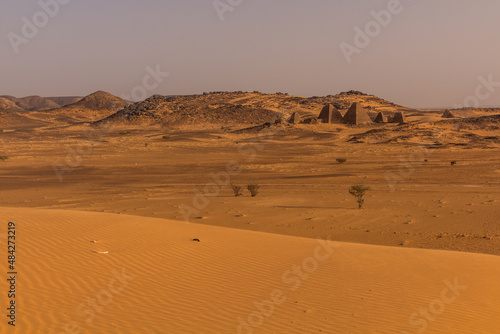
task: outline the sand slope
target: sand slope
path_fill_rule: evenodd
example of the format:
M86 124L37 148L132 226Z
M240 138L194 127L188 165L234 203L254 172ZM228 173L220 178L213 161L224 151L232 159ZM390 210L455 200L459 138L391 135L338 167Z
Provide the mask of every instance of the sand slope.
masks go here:
M240 327L240 333L414 333L425 328L427 333L500 333L500 288L497 281L500 276L500 258L495 256L430 250L418 250L331 242L321 243L317 240L149 218L109 214L53 210L2 208L3 221L16 220L18 232L19 309L16 333L238 333L239 318L259 327ZM4 319L0 325L1 333L14 333ZM304 266L296 275L291 271L293 266ZM427 313L428 321L424 316L411 314L420 310ZM1 293L1 306L6 305L6 295ZM266 302L272 299L277 303L272 307ZM1 244L5 245L5 235L2 231ZM90 251L109 251L108 255Z

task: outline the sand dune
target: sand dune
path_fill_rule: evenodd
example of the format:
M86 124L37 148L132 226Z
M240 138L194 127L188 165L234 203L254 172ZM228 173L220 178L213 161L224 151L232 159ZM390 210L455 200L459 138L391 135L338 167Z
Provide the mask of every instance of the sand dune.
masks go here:
M16 333L388 333L500 333L499 307L500 289L496 283L500 274L500 257L486 255L430 250L407 249L333 242L142 217L58 210L2 208L4 220L16 220L18 232L19 305ZM1 321L1 333L6 333L6 322ZM7 296L2 293L3 306Z

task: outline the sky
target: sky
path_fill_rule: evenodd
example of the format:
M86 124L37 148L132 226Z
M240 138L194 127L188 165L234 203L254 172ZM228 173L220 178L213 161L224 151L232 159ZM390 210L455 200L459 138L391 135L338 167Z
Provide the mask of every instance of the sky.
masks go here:
M500 106L500 19L500 0L193 0L2 0L0 15L0 95L82 96L101 90L134 100L140 100L154 94L172 95L222 91L258 91L266 93L284 92L305 97L330 95L349 90L358 90L413 108L472 106Z

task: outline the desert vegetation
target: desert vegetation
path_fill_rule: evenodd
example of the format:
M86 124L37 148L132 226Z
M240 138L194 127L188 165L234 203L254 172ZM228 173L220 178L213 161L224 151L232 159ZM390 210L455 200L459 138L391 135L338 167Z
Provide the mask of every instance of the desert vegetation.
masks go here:
M370 188L366 186L362 185L354 185L349 189L349 193L353 196L355 197L359 209L363 209L362 208L364 204L364 196L369 189L370 191Z
M252 183L247 186L248 191L251 193L251 197L256 197L259 193L260 185L259 185L256 183Z
M243 196L243 188L241 186L233 184L230 185L230 186L233 192L235 197L238 197Z

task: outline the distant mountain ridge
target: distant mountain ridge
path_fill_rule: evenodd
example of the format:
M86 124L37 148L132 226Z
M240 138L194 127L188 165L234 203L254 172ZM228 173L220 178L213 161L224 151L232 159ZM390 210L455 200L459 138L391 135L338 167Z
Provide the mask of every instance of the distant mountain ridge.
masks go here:
M0 97L0 112L21 112L25 111L25 109L21 107L14 101L6 97Z
M18 112L25 111L44 111L57 109L65 107L101 110L118 110L128 105L129 103L118 97L103 91L98 91L84 97L76 96L43 97L35 95L20 98L8 95L0 96L0 110L6 111L9 110Z
M61 106L64 106L75 103L82 99L82 97L80 96L63 96L59 97L45 97L48 99L56 103Z
M31 124L35 126L52 125L62 126L79 123L93 122L104 118L127 106L127 102L120 98L104 91L98 91L82 98L78 97L60 97L44 98L37 96L33 96L22 98L18 98L11 96L0 97L0 114L4 116L4 121L12 126L19 126ZM71 103L62 106L57 103Z
M17 98L12 96L1 96L8 99L16 103L16 105L23 109L27 111L35 111L48 110L61 107L60 105L52 100L34 95L36 96L29 96L21 98Z

